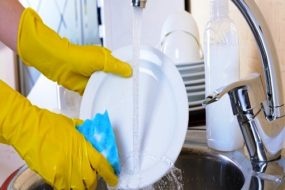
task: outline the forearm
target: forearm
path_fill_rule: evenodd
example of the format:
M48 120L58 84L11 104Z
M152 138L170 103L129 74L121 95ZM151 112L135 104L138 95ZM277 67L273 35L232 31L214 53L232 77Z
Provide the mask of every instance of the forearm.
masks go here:
M17 50L17 37L19 21L24 8L19 2L18 0L0 0L0 41L1 41L6 45L16 52Z

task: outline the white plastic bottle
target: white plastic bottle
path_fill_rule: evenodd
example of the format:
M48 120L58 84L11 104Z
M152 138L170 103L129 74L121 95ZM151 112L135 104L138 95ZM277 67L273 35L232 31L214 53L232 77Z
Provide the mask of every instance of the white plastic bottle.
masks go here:
M211 9L210 18L206 26L204 34L205 65L206 95L213 93L216 89L238 80L240 75L239 66L239 49L238 36L235 25L228 15L229 9L229 0L210 0ZM215 103L211 104L206 107L206 120L207 138L208 146L219 151L232 151L241 148L244 143L241 132L236 117L233 115L228 94Z

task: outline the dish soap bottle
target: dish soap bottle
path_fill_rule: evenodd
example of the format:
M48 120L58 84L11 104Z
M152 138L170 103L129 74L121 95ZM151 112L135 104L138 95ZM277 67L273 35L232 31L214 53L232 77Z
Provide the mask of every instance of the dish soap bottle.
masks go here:
M239 46L237 30L233 22L228 16L229 6L228 0L210 0L211 11L210 14L210 19L207 24L205 29L204 36L205 64L206 95L213 93L216 89L238 80L240 75L239 68ZM209 147L221 151L232 151L240 148L244 145L241 131L239 127L238 122L232 111L229 96L223 96L223 98L217 102L206 107L206 119L207 141Z

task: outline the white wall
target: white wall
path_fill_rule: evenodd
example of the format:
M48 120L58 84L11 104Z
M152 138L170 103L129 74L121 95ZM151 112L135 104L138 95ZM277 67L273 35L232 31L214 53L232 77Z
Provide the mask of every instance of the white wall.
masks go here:
M9 175L17 169L24 164L24 161L20 158L16 152L11 146L3 144L0 143L0 187ZM14 61L15 56L12 50L11 50L0 42L0 79L4 81L13 88L15 89L17 87L16 78L17 80L16 73L16 65ZM0 92L1 94L1 90L0 88Z
M10 49L0 42L0 79L4 81L8 84L13 88L16 89L17 87L17 82L16 69L15 56L12 50Z
M132 0L103 0L103 12L104 36L104 45L112 50L118 49L123 46L130 45L132 42L132 35L133 9L131 4ZM185 5L184 0L147 0L146 6L143 12L143 17L141 37L141 42L144 44L156 47L159 43L161 30L163 24L168 15L178 10L185 10Z

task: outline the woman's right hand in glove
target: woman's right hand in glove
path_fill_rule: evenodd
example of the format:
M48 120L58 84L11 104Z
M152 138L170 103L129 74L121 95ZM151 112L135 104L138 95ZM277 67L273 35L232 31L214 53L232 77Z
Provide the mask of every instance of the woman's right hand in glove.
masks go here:
M41 176L51 185L56 189L91 189L96 187L98 175L102 177L109 186L115 186L118 180L112 168L106 159L98 152L94 149L90 143L85 140L83 136L77 131L75 127L83 123L81 120L71 119L63 115L50 112L50 111L33 106L27 99L0 80L0 142L12 145L26 162L30 168L36 172Z

